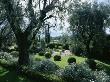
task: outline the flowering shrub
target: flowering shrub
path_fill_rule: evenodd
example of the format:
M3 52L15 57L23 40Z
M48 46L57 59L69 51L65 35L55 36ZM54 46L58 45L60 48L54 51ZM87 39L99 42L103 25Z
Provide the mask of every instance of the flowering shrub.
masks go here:
M10 54L14 57L18 57L19 53L20 52L14 51L13 50Z
M36 71L40 72L44 72L49 73L47 72L52 72L56 71L59 67L53 62L49 60L42 60L44 61L40 61L36 63L36 66L35 63L33 69Z
M103 70L101 71L96 71L95 70L94 75L96 78L95 82L110 82L110 76L108 76Z
M0 52L0 61L11 64L12 63L16 62L18 60L14 58L13 57L13 56L6 52Z
M8 60L13 58L12 55L8 54L10 53L4 52L0 52L0 59L3 59Z
M79 65L73 64L71 65L66 67L63 71L62 70L60 74L62 75L60 75L62 78L63 79L67 82L110 82L110 77L103 71L93 71L90 69L88 64L86 63L84 63Z

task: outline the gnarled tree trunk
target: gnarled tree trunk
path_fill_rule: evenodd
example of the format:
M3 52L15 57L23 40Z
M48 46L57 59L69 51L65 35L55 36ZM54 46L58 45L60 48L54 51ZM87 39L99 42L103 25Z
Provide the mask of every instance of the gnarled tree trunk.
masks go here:
M19 57L18 61L19 65L28 65L29 63L29 54L28 50L29 48L28 41L27 37L23 34L20 34L18 38L17 37L17 42L19 50Z

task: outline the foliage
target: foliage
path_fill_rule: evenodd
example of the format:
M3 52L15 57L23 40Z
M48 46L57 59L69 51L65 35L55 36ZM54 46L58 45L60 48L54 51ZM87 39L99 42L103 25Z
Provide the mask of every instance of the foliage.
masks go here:
M61 56L59 55L55 55L54 57L54 61L61 61Z
M74 64L67 67L61 72L61 77L67 82L109 82L110 81L110 77L103 71L93 71L89 68L88 64L84 63L83 63L79 65Z
M55 71L59 68L56 64L49 60L42 60L44 61L36 62L33 66L33 68L35 71L49 73L50 72L54 72Z
M61 80L56 76L52 74L40 73L42 72L35 71L31 69L26 66L23 66L21 67L14 65L4 64L0 62L1 66L3 66L3 70L0 66L0 81L3 82L7 82L7 80L10 82L36 82L36 80L39 82L45 82L43 81L48 82L61 82ZM20 72L18 76L18 71ZM21 69L18 70L18 67Z
M75 48L74 54L75 52L75 55L79 56L83 56L87 54L84 54L84 51L81 47L80 45L80 47L78 46L73 48Z
M0 12L1 10L0 15L0 50L2 47L2 49L7 47L8 45L12 44L14 35L13 34L12 30L9 25L7 20L6 19L6 12L4 8L4 4L0 2Z
M47 52L46 54L45 52L45 58L48 58L46 59L51 58L51 53Z
M73 33L73 38L74 36L75 41L77 41L76 46L80 44L79 43L83 45L85 49L86 53L86 54L89 58L91 53L90 51L92 50L90 50L93 45L91 44L95 41L93 40L97 40L97 38L100 38L97 35L103 36L99 34L102 34L100 33L104 34L105 32L103 28L106 23L103 21L107 21L109 17L108 14L110 12L103 12L107 9L103 10L103 7L104 9L107 5L106 6L102 4L98 4L97 2L91 3L93 4L86 2L83 3L83 4L79 2L78 1L78 5L76 4L75 6L74 3L72 3L70 4L74 6L74 8L72 8L71 17L70 15L69 21L70 25L70 29ZM79 5L81 6L78 6Z
M54 49L58 49L63 45L61 43L50 43L46 46L51 49L56 48Z
M14 57L18 57L19 56L19 52L15 51L13 51L9 54L12 55Z
M88 66L84 65L83 64L84 67L83 68L79 67L75 64L72 65L67 67L66 67L62 73L61 77L66 81L71 82L81 82L81 81L85 76L87 80L87 77L90 77L90 73L91 71Z
M0 52L0 59L9 60L13 58L9 53L5 52Z
M46 47L45 51L51 53L52 54L53 53L53 49L47 48Z
M25 77L22 77L18 76L16 72L14 71L9 71L4 68L0 67L0 82L7 82L7 80L10 82L31 82L29 81L33 82L35 81L32 81L29 79Z
M70 33L62 33L62 34L59 38L59 42L63 44L65 43L66 44L70 44L71 40L71 38Z
M94 39L93 43L93 47L91 49L91 55L92 53L91 57L99 60L106 60L104 61L109 60L108 57L109 59L109 55L105 52L108 52L104 50L107 50L106 45L110 45L106 43L108 42L106 38L107 38L107 35L105 33L101 33L97 35L96 36ZM107 54L107 55L106 56L106 54Z
M72 57L68 58L67 62L70 64L72 63L76 63L76 58Z
M96 76L96 82L109 82L110 80L110 76L108 76L103 70L101 71L95 71L94 74L95 78Z
M6 52L0 52L0 62L2 62L10 64L16 63L17 59L13 57L13 56Z
M45 28L43 26L45 21L48 19L53 17L53 14L48 14L52 12L52 11L55 12L53 11L59 10L60 4L57 2L61 2L58 0L40 0L34 1L32 0L24 1L24 4L23 3L22 5L20 0L12 1L14 0L0 0L0 4L1 3L3 4L3 8L5 11L5 15L4 19L7 19L8 23L10 26L14 34L12 35L15 35L17 44L19 51L19 56L18 63L21 65L25 65L29 64L29 50L31 46L33 43L33 41L40 30L41 28ZM25 21L25 18L28 19L29 22ZM37 10L37 11L35 10L36 8ZM25 6L23 5L25 4ZM55 8L56 10L54 10Z
M96 64L95 60L91 59L87 59L86 62L92 70L95 70L96 68Z
M85 61L86 58L75 56L76 55L72 56L68 55L69 56L61 56L61 61L54 61L54 56L53 56L48 60L50 60L60 67L61 68L66 68L64 67L68 65L67 59L68 61L68 58L72 57L76 58L76 62L79 64ZM39 61L41 60L45 60L45 56L40 56L37 54L33 57L35 61L36 60L40 60Z
M39 52L39 54L38 52L39 56L44 56L46 54L43 52Z
M69 50L69 44L65 44L64 46L63 44L63 49L68 50Z
M51 49L55 48L55 44L51 43L46 46L49 47Z

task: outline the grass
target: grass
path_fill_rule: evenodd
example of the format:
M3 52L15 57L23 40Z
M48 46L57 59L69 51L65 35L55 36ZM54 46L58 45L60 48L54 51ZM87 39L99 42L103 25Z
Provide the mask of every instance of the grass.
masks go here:
M33 82L31 81L26 78L21 77L16 74L16 72L12 71L8 71L1 67L0 68L0 82Z
M86 58L80 57L73 55L74 56L67 55L69 56L62 56L61 61L54 61L53 57L52 56L50 60L57 64L60 68L66 68L64 67L68 65L67 61L69 57L73 57L76 58L76 63L78 63L78 64L85 61ZM43 56L39 56L38 54L37 55L36 54L34 58L36 58L34 59L41 61L39 60L44 60L46 58Z
M73 57L76 58L76 63L78 63L78 64L85 61L85 58L74 56L62 56L62 57L61 61L54 61L53 57L52 56L51 60L56 63L59 67L64 68L66 68L64 67L68 65L67 59L68 60L69 57Z

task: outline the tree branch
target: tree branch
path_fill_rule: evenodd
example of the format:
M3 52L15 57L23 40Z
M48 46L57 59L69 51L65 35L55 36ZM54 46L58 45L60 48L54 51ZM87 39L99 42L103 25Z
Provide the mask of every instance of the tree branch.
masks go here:
M31 33L33 29L37 27L37 31L38 30L40 29L43 22L47 19L53 17L51 16L50 16L46 18L44 17L46 17L46 13L47 13L52 10L56 7L55 4L58 0L54 0L51 2L52 3L46 6L47 2L46 4L47 0L44 1L43 8L40 12L40 16L37 20L35 14L34 15L34 11L32 7L32 0L29 0L28 5L28 9L30 14L31 20L30 18L31 21L29 25L25 31L24 34L26 34L27 38L29 34L30 36L30 32ZM40 3L39 2L39 4L40 4Z
M6 12L7 12L7 19L10 24L11 27L16 37L19 37L19 33L23 33L22 32L17 20L16 21L17 16L15 14L15 10L13 8L13 3L12 5L11 0L2 0L3 5L4 4Z

